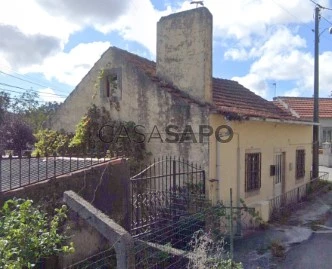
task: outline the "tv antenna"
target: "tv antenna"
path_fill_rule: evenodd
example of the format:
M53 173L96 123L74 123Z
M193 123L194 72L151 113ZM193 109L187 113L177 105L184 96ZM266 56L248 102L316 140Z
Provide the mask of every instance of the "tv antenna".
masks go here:
M190 4L196 4L196 9L199 5L203 6L204 6L204 5L203 1L191 1Z
M274 97L276 97L277 93L277 83L275 82L271 84L274 86Z

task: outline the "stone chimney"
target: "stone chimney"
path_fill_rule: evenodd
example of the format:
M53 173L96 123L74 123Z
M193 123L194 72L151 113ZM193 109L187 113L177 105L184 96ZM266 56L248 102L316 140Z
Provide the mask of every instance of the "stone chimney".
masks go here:
M213 22L212 15L207 8L201 7L163 17L160 20L157 25L157 75L164 80L173 84L180 89L189 93L190 95L203 101L212 102L212 38Z

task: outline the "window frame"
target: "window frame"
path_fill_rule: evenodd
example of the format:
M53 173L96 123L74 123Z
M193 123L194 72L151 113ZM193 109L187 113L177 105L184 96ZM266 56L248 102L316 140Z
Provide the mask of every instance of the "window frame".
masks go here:
M100 96L103 101L109 100L114 101L121 101L122 99L122 69L120 68L112 68L110 69L106 69L103 71L103 75L100 82ZM116 85L116 89L112 89L112 88L115 84ZM112 81L115 81L113 86Z
M245 153L245 192L251 192L255 191L260 190L261 186L261 160L262 162L261 152L254 152L250 153Z
M298 180L303 179L305 176L305 160L306 154L305 149L297 149L296 152L296 158L295 162L296 166L295 173L295 178Z

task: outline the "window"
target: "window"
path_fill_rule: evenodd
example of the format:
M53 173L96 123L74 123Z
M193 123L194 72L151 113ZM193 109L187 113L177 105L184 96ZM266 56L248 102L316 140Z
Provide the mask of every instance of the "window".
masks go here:
M302 150L296 150L296 179L299 179L304 177L305 175L305 150L301 149Z
M247 153L245 156L245 188L246 192L257 190L259 190L261 186L261 153Z
M118 86L118 79L117 74L110 74L112 75L108 75L106 81L106 95L107 97L119 100L120 99L119 92L120 92Z
M106 100L114 101L116 102L121 100L122 98L122 87L121 78L122 80L121 72L121 68L114 68L112 69L108 69L104 70L102 78L100 84L100 95L103 101L108 101Z

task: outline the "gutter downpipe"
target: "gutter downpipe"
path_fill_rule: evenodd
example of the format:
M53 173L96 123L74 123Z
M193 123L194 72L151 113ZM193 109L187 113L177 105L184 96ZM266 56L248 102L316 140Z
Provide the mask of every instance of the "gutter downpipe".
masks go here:
M240 177L240 139L240 134L238 133L233 133L237 135L237 164L236 168L237 170L236 177L237 181L236 192L236 206L238 207L237 212L237 224L236 235L241 236L242 227L241 226L241 213L239 208L241 207L240 200L240 186L241 182Z
M220 188L221 182L220 175L221 159L221 155L219 142L216 138L216 170L217 188L217 192L216 199L218 203L221 199Z

